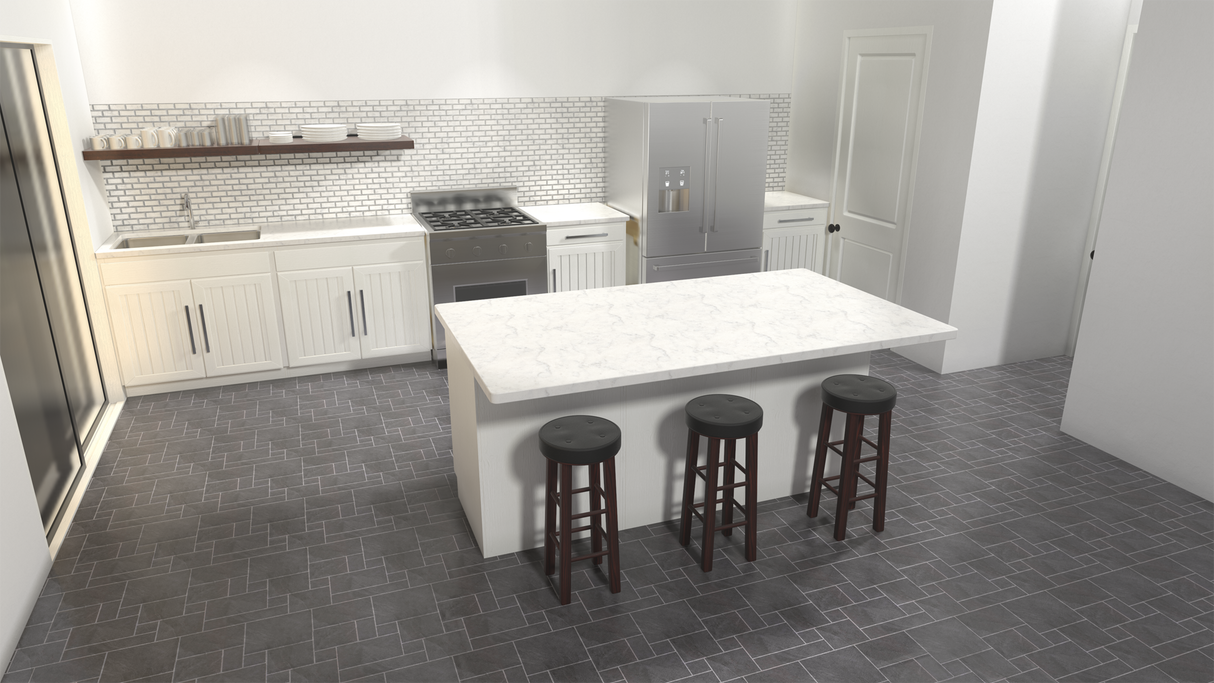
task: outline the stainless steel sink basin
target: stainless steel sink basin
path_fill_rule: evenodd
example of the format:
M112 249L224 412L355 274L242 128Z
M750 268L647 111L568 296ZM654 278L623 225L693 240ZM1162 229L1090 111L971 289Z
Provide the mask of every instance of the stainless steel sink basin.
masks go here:
M164 246L179 245L186 244L191 237L188 235L160 235L156 236L130 237L124 239L115 246L120 249Z
M247 241L260 239L261 231L257 229L248 230L206 233L200 234L197 238L197 243L205 243L239 241Z

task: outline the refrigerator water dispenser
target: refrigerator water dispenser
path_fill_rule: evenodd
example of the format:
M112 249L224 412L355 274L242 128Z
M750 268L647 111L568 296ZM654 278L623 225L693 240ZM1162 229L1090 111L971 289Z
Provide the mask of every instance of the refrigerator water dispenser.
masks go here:
M659 199L659 213L678 212L687 211L690 205L690 167L664 167L659 169L658 177L661 184Z

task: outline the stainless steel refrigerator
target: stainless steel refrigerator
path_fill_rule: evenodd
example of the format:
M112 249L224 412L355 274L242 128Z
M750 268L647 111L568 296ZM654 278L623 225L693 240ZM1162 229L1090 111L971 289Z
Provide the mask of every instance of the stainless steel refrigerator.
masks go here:
M80 477L84 447L106 402L54 151L56 144L71 149L71 141L51 139L37 63L32 49L0 43L0 354L36 496L48 536L54 531L63 504ZM6 449L0 457L21 457Z
M743 273L759 272L770 107L767 101L722 97L641 97L607 99L607 204L634 217L638 230L629 238L629 282L656 282Z

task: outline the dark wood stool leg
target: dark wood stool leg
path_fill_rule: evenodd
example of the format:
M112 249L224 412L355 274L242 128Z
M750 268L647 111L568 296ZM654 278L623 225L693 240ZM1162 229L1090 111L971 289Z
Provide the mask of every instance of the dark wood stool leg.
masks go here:
M758 481L757 464L758 458L757 433L746 437L746 483L745 487L746 527L746 542L745 549L747 561L754 562L757 558L757 485Z
M717 490L718 480L717 473L720 463L720 453L721 439L715 438L709 438L707 469L706 467L707 483L705 489L705 498L703 510L704 520L702 551L702 570L706 572L711 571L713 558L713 546L716 527Z
M873 530L879 532L883 530L885 517L887 478L889 462L889 454L892 411L880 414L878 433L878 459L876 463L876 486L873 515Z
M725 449L724 474L724 483L721 525L727 527L733 522L734 508L734 490L732 486L735 480L736 454L736 439L730 439L726 442ZM726 528L721 531L726 536L732 536L733 528Z
M591 464L589 468L589 488L590 510L603 510L602 491L600 484L600 464ZM588 518L591 528L592 552L597 553L601 551L603 539L602 528L602 514L597 514ZM602 556L593 558L593 564L602 565Z
M571 513L572 465L560 463L560 522L560 568L559 572L560 592L560 601L563 606L571 603L571 562L572 554L571 531Z
M555 461L547 460L546 484L545 493L545 574L551 576L555 571L555 540L554 535L556 531L556 503L552 497L558 493L557 484L558 465Z
M834 537L836 541L844 541L846 533L846 518L855 492L856 470L855 461L858 459L862 433L862 416L848 413L845 428L845 434L843 448L843 460L840 470L840 477L838 483L838 494L835 529Z
M858 441L855 454L854 467L855 472L851 480L851 489L847 496L849 500L849 510L854 510L856 506L857 489L861 467L860 461L863 448L863 440L859 438L864 435L864 428L865 416L861 414L858 417L860 424L857 431L859 441Z
M680 543L684 546L688 545L690 541L692 514L696 484L696 467L698 459L698 450L699 436L696 432L689 430L688 435L682 508L680 527Z
M826 459L829 452L828 444L830 439L830 432L832 423L833 409L827 405L823 404L815 454L815 459L810 489L810 497L807 509L807 517L817 517L821 497Z
M603 463L605 485L607 525L607 541L609 553L609 560L608 565L610 589L612 593L621 593L621 579L618 532L618 520L614 456Z

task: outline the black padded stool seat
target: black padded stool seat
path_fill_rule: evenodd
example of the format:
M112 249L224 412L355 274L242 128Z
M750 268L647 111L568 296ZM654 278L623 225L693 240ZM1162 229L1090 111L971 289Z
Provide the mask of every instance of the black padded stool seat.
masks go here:
M571 603L571 563L592 558L595 564L601 564L604 555L609 557L608 570L609 585L612 593L621 592L618 533L618 521L614 457L621 449L622 435L617 425L603 418L585 415L559 417L543 425L539 431L540 450L547 460L545 500L545 573L551 576L556 570L556 552L560 552L559 596L562 606ZM576 557L572 556L573 533L591 531L591 553ZM589 466L589 486L575 489L572 483L573 466ZM572 495L586 492L590 495L589 511L573 515ZM589 524L573 528L573 521L588 518ZM602 549L605 536L608 549Z
M763 410L757 403L743 397L724 394L715 394L697 397L686 405L686 421L688 428L703 436L712 438L729 439L744 438L760 429L763 422Z
M734 527L745 526L745 554L747 561L755 562L757 555L757 436L763 421L763 409L751 399L722 393L697 397L688 402L685 408L688 438L680 530L680 543L685 546L690 542L692 516L698 517L703 522L702 569L706 572L711 570L715 532L719 530L726 536L731 536ZM709 438L707 465L698 467L699 440L701 436ZM736 443L737 439L746 439L745 467L739 465L736 458ZM705 499L703 503L695 503L696 476L705 480ZM745 506L735 502L735 489L744 487ZM735 508L741 511L745 518L735 524L733 517ZM742 482L735 482L735 472L740 469L746 479ZM720 523L717 522L717 505L723 503ZM724 463L720 456L720 443L725 440ZM718 471L724 464L723 485L719 480Z
M603 418L583 415L560 417L547 423L540 429L539 436L541 453L550 460L573 465L587 465L599 463L617 454L621 447L622 435L617 425Z
M890 383L875 377L860 375L836 375L825 380L822 385L822 402L841 412L868 415L878 415L892 410L896 403L896 389Z
M807 512L808 517L817 517L823 487L837 494L837 502L834 537L838 542L845 539L847 514L859 500L873 499L873 529L877 532L883 531L885 510L892 411L896 404L896 388L888 382L871 376L850 374L828 377L822 384L822 410ZM829 442L833 413L837 410L847 415L843 440ZM839 475L824 477L826 456L830 450L842 456ZM878 442L874 443L863 435L865 416L878 416ZM875 482L860 472L861 464L875 462ZM863 496L857 495L858 480L864 480L873 491ZM865 457L860 455L862 443L876 449L876 455Z

